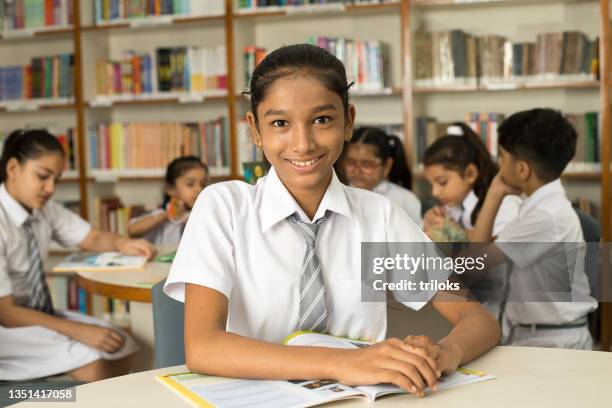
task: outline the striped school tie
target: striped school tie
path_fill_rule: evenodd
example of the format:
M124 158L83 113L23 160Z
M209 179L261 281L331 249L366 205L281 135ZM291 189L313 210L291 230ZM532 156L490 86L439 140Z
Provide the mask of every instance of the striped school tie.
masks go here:
M30 298L28 306L29 308L50 314L54 314L50 293L45 278L43 267L42 259L39 248L32 229L32 218L28 218L24 223L23 226L28 244L28 260L29 268L26 277L27 284L30 289Z
M301 220L297 214L293 214L290 218L291 223L302 236L304 238L306 245L304 260L301 267L300 288L300 316L298 326L298 330L305 330L323 333L327 331L327 312L325 304L325 288L319 260L315 250L315 246L316 236L320 226L325 221L326 216L319 219L314 223L306 223Z

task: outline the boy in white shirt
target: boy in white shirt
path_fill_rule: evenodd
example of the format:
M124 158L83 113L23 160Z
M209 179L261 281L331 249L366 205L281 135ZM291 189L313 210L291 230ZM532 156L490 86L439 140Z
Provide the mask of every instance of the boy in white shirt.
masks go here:
M488 249L489 256L510 261L512 265L508 286L508 295L503 318L503 344L511 345L586 349L592 348L592 339L587 326L587 314L596 309L597 304L591 295L584 269L584 240L579 220L566 195L559 177L575 153L577 134L573 127L559 112L549 109L535 109L511 115L499 128L500 171L491 184L475 228L476 241L493 241L492 231L493 221L503 199L507 194L520 193L526 197L521 206L517 218L500 231L493 246Z

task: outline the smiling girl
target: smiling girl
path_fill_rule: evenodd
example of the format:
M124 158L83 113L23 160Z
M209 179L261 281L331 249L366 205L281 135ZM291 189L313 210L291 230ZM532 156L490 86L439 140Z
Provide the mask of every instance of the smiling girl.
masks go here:
M349 102L347 78L343 64L327 51L311 45L293 45L280 48L269 54L254 71L250 86L251 110L247 116L254 140L272 166L270 173L253 186L237 181L214 184L200 194L189 220L165 287L166 294L185 303L185 341L186 363L191 371L221 376L268 379L333 379L349 385L393 383L421 397L426 386L435 387L441 372L450 372L494 346L499 341L499 327L477 302L442 302L432 298L433 305L455 326L449 335L435 344L425 337L386 340L386 304L361 302L360 248L362 242L424 242L428 240L406 214L382 195L342 185L332 167L352 133L356 110ZM285 337L296 330L307 330L375 341L371 347L353 350L341 350L322 347L291 347L280 344ZM419 310L425 302L404 302L406 306Z

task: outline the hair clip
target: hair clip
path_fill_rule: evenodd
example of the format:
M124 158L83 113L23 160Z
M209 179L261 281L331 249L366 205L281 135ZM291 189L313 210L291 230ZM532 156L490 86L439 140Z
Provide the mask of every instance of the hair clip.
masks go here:
M390 138L389 136L388 141L389 146L394 147L395 147L395 139L391 137Z
M452 125L447 128L447 135L454 136L464 136L463 129L459 126L455 125Z

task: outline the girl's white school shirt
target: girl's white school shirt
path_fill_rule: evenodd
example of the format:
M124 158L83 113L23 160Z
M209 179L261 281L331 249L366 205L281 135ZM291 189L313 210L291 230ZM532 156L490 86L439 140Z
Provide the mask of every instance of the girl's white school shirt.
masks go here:
M185 224L182 221L166 220L141 237L155 245L177 245L181 238ZM164 209L158 208L148 213L130 220L130 224L134 223L148 217L158 215L166 211Z
M30 215L7 191L3 183L0 187L0 298L12 294L16 304L21 305L27 304L29 300L29 289L26 279L29 266L28 241L22 225ZM83 240L92 227L80 217L56 202L49 200L41 209L32 211L32 229L37 242L42 259L46 259L49 251L49 245L52 239L64 246L71 247L75 246Z
M206 188L200 195L192 211L164 288L166 293L177 300L184 301L186 283L205 286L221 293L229 299L227 331L265 341L280 342L297 327L299 312L300 267L304 259L305 241L286 218L296 212L304 221L311 222L285 187L272 167L267 177L260 178L255 186L239 181L217 183ZM387 323L385 302L361 302L361 242L431 242L404 211L385 197L372 192L343 185L334 173L312 222L330 213L318 231L316 249L321 265L326 291L326 305L329 317L329 334L380 341L385 338ZM420 309L436 292L430 291L427 297L403 304L415 310Z
M383 195L406 211L410 217L417 225L421 225L422 220L421 213L421 202L417 196L411 191L387 180L382 180L372 191Z
M493 230L493 236L497 236L500 231L511 221L517 217L523 199L516 195L507 195L502 201L494 221ZM478 202L478 198L472 189L460 205L446 208L448 214L454 220L465 228L469 230L474 228L471 218L473 212Z

